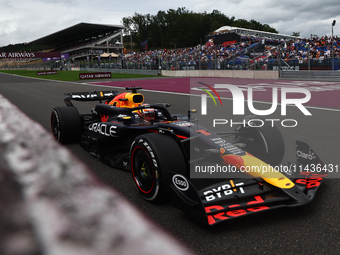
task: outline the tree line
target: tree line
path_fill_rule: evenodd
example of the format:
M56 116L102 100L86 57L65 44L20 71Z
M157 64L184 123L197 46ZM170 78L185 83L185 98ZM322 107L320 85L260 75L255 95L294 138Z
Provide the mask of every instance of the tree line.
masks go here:
M132 40L135 44L139 45L141 41L148 39L149 48L170 48L194 46L198 44L204 44L206 35L223 26L231 26L257 30L275 33L279 32L267 24L262 24L259 22L252 19L250 21L243 19L237 19L233 16L230 18L224 14L217 10L215 10L210 13L205 12L201 13L197 13L190 11L183 7L176 10L170 9L167 11L160 11L155 15L134 13L133 17L124 17L122 20L123 25L131 30L126 32L132 35ZM124 38L124 42L130 42L130 38Z

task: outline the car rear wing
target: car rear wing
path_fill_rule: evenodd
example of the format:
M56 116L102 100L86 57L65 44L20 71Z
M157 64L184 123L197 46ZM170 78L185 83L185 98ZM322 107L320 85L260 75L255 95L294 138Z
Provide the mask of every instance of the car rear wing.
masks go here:
M111 100L116 96L118 95L118 91L95 91L93 92L77 92L67 93L63 94L65 95L64 101L67 106L73 106L73 103L72 105L71 100L80 101L98 101L102 104L102 100Z

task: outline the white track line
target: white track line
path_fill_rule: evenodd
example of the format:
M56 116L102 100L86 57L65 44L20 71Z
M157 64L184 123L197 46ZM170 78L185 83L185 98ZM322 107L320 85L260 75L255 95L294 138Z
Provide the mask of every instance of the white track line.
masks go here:
M187 96L194 96L199 97L200 95L193 94L187 93L174 92L162 91L152 90L144 89L140 89L147 92L163 93L166 94L171 94ZM311 109L317 110L332 111L336 112L340 112L340 109L328 108L312 106L308 106L304 105L304 107ZM91 84L94 86L111 87L113 88L124 89L124 87L120 87L103 85ZM254 103L271 104L273 103L262 101L253 101ZM234 100L231 98L221 97L221 99L228 100ZM90 84L83 83L81 84L88 85L92 85ZM286 106L294 107L294 105L288 105ZM248 101L246 98L245 101ZM279 102L278 105L281 105Z
M110 87L119 89L123 89L125 87L102 85L87 83L72 82L55 80L44 79L33 77L27 77L14 74L2 73L1 71L1 74L5 74L12 75L25 78L37 79L41 80L58 82L65 83L70 83L74 84L91 86L104 87ZM143 91L159 93L170 94L180 95L189 96L201 96L192 94L175 92L159 91L155 90L142 89ZM306 108L318 110L331 111L336 112L340 112L340 109L329 108L310 106L305 106ZM252 102L266 104L270 104L272 103L261 101L254 101ZM233 100L230 98L220 97L225 100ZM291 105L286 105L289 106L294 107ZM278 105L281 105L279 102ZM245 101L247 101L246 98Z

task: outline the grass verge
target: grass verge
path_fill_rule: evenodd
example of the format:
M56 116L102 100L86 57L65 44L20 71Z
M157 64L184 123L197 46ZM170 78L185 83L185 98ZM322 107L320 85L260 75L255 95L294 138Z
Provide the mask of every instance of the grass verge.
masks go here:
M90 73L92 72L80 71L60 71L59 70L57 74L46 75L42 75L38 76L36 72L42 71L46 71L44 70L0 70L1 73L5 73L18 75L22 76L38 78L51 80L70 81L79 81L79 74L82 73ZM150 75L149 75L127 74L123 73L112 73L112 79L134 78L156 77L158 76Z

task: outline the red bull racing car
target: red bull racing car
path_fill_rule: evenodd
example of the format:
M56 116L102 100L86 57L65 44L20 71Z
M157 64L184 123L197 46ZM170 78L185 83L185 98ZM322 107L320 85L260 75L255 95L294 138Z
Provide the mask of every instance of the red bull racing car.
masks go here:
M234 132L215 133L199 125L194 115L194 110L188 111L188 114L172 114L168 111L169 103L145 104L143 95L137 91L142 88L132 87L122 94L115 91L102 91L71 93L65 94L65 106L53 108L51 116L51 127L54 138L62 143L78 142L92 155L112 166L130 171L141 196L152 203L171 199L177 207L204 223L211 225L230 219L275 208L301 206L311 201L327 173L311 171L308 166L312 165L322 169L323 164L313 150L306 143L296 141L297 164L289 166L289 171L280 171L278 167L284 155L284 142L278 128L263 126L238 126ZM222 178L212 180L190 178L191 170L210 163L219 168L235 168L238 175L224 174ZM71 101L99 101L89 114L80 114ZM226 141L225 136L232 136L233 141ZM253 169L263 169L258 171Z

